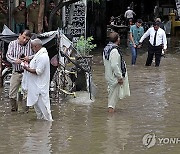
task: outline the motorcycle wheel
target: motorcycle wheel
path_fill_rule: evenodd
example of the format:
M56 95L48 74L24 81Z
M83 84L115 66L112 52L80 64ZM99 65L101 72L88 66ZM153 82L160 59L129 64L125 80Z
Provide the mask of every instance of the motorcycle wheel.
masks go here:
M2 76L2 80L3 86L10 85L10 80L12 73L12 71L8 71Z

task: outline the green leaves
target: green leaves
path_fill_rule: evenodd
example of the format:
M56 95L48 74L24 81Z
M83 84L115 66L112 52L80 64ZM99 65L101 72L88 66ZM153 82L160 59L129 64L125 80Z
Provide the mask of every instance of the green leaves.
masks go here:
M92 43L92 41L95 39L91 36L86 39L85 38L84 36L81 36L75 45L75 49L76 48L78 53L83 56L85 56L89 55L90 51L92 51L97 45Z

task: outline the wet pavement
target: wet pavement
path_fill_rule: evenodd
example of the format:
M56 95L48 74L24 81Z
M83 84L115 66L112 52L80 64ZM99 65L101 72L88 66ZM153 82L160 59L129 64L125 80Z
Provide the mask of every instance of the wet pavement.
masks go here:
M133 67L130 63L131 58L129 49L123 54L127 64L131 92L131 96L122 100L117 104L117 108L114 114L107 113L107 98L106 83L104 77L104 67L102 61L101 53L94 54L93 76L93 80L98 88L96 98L94 102L79 99L81 100L75 102L66 100L62 102L53 101L51 104L54 122L49 122L36 120L36 116L32 108L28 114L16 113L11 113L9 101L5 92L1 88L0 115L0 153L15 154L75 154L180 154L180 120L179 116L180 110L180 96L179 92L180 86L180 57L179 42L177 38L176 41L172 41L166 58L162 58L161 65L158 69L154 66L146 67L144 65L147 55L143 50L140 50L137 61L137 65Z

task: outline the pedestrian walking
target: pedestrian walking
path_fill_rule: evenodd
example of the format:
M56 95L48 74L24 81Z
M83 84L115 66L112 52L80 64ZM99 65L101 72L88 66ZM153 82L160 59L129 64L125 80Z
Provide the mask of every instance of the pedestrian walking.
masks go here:
M21 32L25 29L26 18L27 14L26 4L25 1L20 1L19 7L18 5L15 9L14 8L13 14L15 22L15 33L19 34Z
M28 70L27 79L27 106L34 106L35 111L37 115L37 119L42 119L50 121L52 121L52 117L50 107L49 89L50 79L50 63L48 53L46 49L47 48L42 47L42 41L38 38L31 41L32 49L35 54L32 60L30 61L29 66L25 65L24 64L24 68L27 72Z
M26 61L27 61L32 58L33 57L31 57L33 53L31 49L31 44L30 42L31 34L29 30L24 30L21 34L20 32L18 39L10 42L8 48L8 50L6 56L8 61L12 64L13 70L12 75L10 81L10 85L9 96L11 104L11 111L13 112L18 111L17 95L19 88L21 84L23 72L23 68L21 65L22 59L20 58L26 59ZM28 111L26 107L26 100L24 99L23 98L22 103L23 111L26 112Z
M151 66L154 55L155 55L155 65L157 68L160 64L162 53L162 51L165 52L167 48L167 40L165 32L161 27L160 29L160 22L155 22L153 25L153 27L150 27L144 34L141 38L139 42L140 43L139 45L140 47L145 38L148 38L146 37L150 36L148 50L148 55L145 66Z
M132 57L131 64L134 65L136 64L136 60L137 56L138 48L139 41L142 36L144 33L144 28L140 25L142 25L142 20L140 19L138 19L136 23L130 27L130 33L129 35L130 45Z
M122 56L122 53L119 47L120 41L119 33L113 32L109 34L109 42L104 49L103 54L103 58L105 69L105 78L107 82L108 88L107 87L108 93L108 112L114 112L115 108L116 105L119 99L123 99L126 96L130 96L130 91L129 87L128 76L125 63Z
M62 20L60 14L61 16L61 13L59 9L52 18L52 29L50 30L56 30L59 28L57 27L62 27ZM49 7L47 11L45 13L45 18L44 16L45 24L46 32L49 28L49 23L50 15L52 11L56 6L54 1L52 0L49 2Z
M124 16L126 20L126 24L128 27L130 19L134 20L134 16L136 15L134 11L130 9L132 8L128 7L127 6L127 10L124 15Z

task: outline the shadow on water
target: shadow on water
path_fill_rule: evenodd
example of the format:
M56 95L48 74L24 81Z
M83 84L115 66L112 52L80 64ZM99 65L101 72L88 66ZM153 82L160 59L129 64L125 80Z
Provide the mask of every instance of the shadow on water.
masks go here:
M179 116L180 106L179 102L180 98L179 92L180 86L180 58L178 46L179 46L179 40L177 39L171 38L170 43L171 43L166 58L162 58L161 65L158 69L153 66L145 67L144 64L147 56L145 47L141 49L137 59L137 65L133 67L130 65L131 57L130 51L128 48L124 48L124 57L127 63L128 72L131 92L131 97L121 100L117 105L117 111L113 114L107 114L107 96L106 83L104 77L104 67L102 61L101 51L94 53L93 77L94 81L98 88L97 95L94 102L88 102L82 99L74 101L67 101L59 102L53 101L51 105L53 117L54 121L52 123L36 120L36 116L32 108L28 114L12 113L10 111L10 107L9 100L6 93L1 88L0 115L0 134L1 138L0 143L0 153L10 153L8 154L25 153L32 154L36 153L45 154L52 153L69 154L73 153L84 154L120 154L118 153L127 154L156 154L170 154L168 153L176 154L180 153L180 143L176 144L168 143L161 144L157 138L165 138L176 137L180 138L180 134L179 130L180 124ZM150 148L145 147L142 142L143 136L148 133L154 133L156 136L156 144Z

